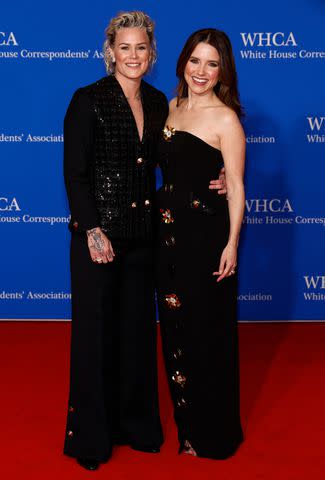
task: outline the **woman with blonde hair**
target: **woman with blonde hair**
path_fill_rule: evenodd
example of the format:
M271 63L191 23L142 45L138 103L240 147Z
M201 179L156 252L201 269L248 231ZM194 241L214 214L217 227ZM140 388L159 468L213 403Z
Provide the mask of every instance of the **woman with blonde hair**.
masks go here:
M111 457L113 445L126 444L135 449L147 452L158 452L163 440L158 408L156 360L156 325L154 295L153 256L153 210L152 206L155 189L155 162L154 153L158 137L168 113L168 105L165 95L144 81L143 77L157 58L153 22L144 12L125 12L112 19L106 30L104 49L105 61L109 75L88 86L78 89L71 100L64 122L64 173L71 214L71 232L72 335L69 407L64 452L73 457L86 469L93 470Z

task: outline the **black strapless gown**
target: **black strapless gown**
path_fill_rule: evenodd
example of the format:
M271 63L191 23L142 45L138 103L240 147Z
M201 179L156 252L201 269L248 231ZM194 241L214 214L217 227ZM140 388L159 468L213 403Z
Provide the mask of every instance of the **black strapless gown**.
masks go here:
M237 274L218 282L212 272L217 271L222 251L227 243L229 231L229 216L226 198L209 189L209 181L217 177L223 162L221 152L187 131L170 131L161 138L158 147L158 160L163 176L163 186L157 191L157 291L164 355L175 411L175 418L179 433L180 451L188 441L199 456L220 459L226 458L234 453L243 439L239 409L239 376L236 310L237 298Z

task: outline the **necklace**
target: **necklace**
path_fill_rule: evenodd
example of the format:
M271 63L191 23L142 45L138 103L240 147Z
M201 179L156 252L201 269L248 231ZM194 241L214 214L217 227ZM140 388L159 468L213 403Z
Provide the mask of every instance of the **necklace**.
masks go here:
M127 100L130 101L137 100L141 100L142 96L141 93L141 89L139 89L136 93L134 97L135 98L131 98L128 96L126 96Z
M138 93L134 98L134 100L141 100L141 93ZM126 97L128 101L132 100L128 97Z

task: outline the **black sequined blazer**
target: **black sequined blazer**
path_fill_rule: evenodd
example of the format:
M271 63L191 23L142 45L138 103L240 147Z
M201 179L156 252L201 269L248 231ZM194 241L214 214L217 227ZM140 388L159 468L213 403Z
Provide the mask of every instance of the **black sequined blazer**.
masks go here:
M152 239L153 219L153 201L155 189L155 156L157 140L168 114L168 104L165 95L144 81L140 84L144 116L144 129L142 141L140 140L134 116L120 85L115 77L111 75L76 91L69 105L64 122L64 169L65 181L71 214L70 228L76 231L83 231L99 226L105 231L110 239L127 240L148 240Z

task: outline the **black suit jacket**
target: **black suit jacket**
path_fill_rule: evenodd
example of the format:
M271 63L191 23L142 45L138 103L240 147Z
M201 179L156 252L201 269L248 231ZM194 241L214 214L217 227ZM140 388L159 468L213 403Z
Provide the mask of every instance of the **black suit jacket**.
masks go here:
M153 227L153 201L155 189L156 144L168 113L168 104L165 95L144 81L141 82L141 92L144 115L144 130L142 142L140 140L134 116L120 85L113 75L103 78L95 83L77 90L73 96L66 114L64 124L64 169L65 181L71 213L70 227L77 231L83 231L99 226L106 232L110 239L133 240L151 240Z

